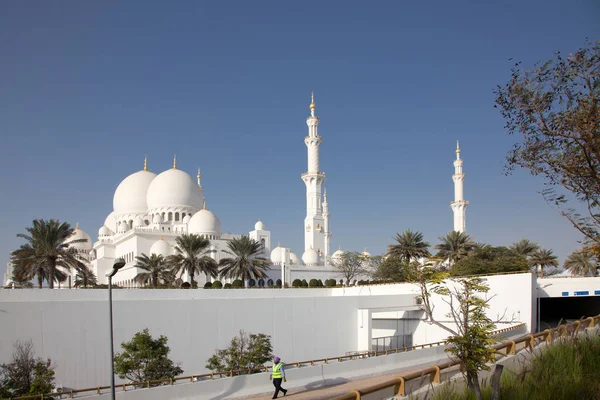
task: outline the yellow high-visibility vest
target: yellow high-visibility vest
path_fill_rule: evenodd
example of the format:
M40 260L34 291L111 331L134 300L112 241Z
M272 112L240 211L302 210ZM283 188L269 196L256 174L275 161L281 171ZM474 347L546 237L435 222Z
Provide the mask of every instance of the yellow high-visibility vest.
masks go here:
M280 362L280 363L275 364L272 369L272 377L275 378L282 378L283 376L281 370L282 365L283 367L283 363Z

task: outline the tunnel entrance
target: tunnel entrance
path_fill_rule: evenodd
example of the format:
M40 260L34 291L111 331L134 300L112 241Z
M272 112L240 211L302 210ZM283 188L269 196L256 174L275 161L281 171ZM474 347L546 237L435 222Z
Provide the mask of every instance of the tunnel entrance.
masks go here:
M600 314L600 296L570 296L568 297L560 297L538 298L538 317L539 315L538 331L556 327L560 322L570 322L585 317L595 316Z

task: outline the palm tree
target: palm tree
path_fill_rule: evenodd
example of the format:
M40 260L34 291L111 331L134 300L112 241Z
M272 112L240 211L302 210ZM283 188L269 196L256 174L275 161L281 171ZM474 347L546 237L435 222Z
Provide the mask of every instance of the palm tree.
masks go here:
M180 272L180 277L185 271L190 275L192 287L195 287L194 275L204 273L216 278L218 274L217 264L212 258L208 256L206 251L210 244L209 240L195 234L183 234L177 238L175 248L176 254L172 255L167 258L167 264L173 267L174 271Z
M21 279L30 280L37 276L40 289L44 278L48 283L49 287L53 289L55 280L62 281L67 276L56 267L68 270L75 267L81 258L74 248L68 248L71 244L84 242L88 239L69 240L73 230L68 223L63 223L53 219L46 221L42 219L35 219L32 227L26 228L28 234L18 234L16 236L24 239L28 242L11 253L11 261L15 267L15 274Z
M527 239L522 239L510 246L510 250L517 255L524 257L527 261L532 254L540 249L540 246L536 243L532 242Z
M141 269L146 272L141 272L136 275L134 279L137 283L146 284L150 283L153 288L157 288L160 280L164 281L170 278L171 271L169 270L165 259L162 255L158 255L153 253L150 257L146 254L142 254L141 256L136 256L136 262L135 267ZM169 275L167 279L165 278Z
M409 228L401 234L397 233L395 239L398 244L389 245L387 254L392 257L396 257L404 261L409 262L412 260L416 260L422 257L428 257L431 255L428 249L430 245L429 243L423 241L423 234L419 232L412 232Z
M554 267L558 266L558 260L556 256L552 254L552 250L548 249L539 249L531 254L529 260L530 266L535 266L538 270L539 277L543 278L543 270L545 267L554 266Z
M598 266L598 261L595 255L590 251L584 249L579 251L573 252L567 259L564 263L564 267L570 271L574 275L587 276L596 274L596 270Z
M75 287L82 287L86 288L91 286L92 287L97 286L97 278L93 271L82 263L78 266L74 284Z
M469 235L464 232L451 231L445 237L441 237L438 239L442 242L434 247L439 251L436 256L448 260L451 267L456 262L464 258L477 247L477 244L473 241Z
M243 236L238 239L233 239L227 243L229 250L223 251L231 256L220 260L220 266L221 268L220 273L221 277L243 279L245 288L249 279L258 279L267 277L266 271L270 269L270 261L263 257L263 245L259 242L246 236Z

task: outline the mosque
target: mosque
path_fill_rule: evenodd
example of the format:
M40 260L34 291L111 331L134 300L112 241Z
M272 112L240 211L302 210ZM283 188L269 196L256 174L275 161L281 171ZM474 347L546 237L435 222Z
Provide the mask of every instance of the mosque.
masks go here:
M223 233L220 219L207 208L199 169L195 180L187 173L177 168L177 161L174 157L173 167L157 175L149 170L146 158L142 169L126 177L116 188L113 199L113 210L107 217L98 231L98 240L93 242L90 236L77 226L70 240L83 238L88 241L71 245L77 250L96 276L99 284L107 284L107 273L111 271L116 258L122 257L127 263L114 278L114 283L127 287L138 286L134 279L141 270L135 267L137 256L154 254L168 256L175 253L173 247L178 236L184 233L200 235L210 240L208 255L217 262L230 255L224 252L229 241L243 235ZM326 175L320 168L320 147L322 139L318 132L320 119L315 115L316 106L313 94L310 106L310 116L306 119L308 134L304 140L308 155L308 169L301 177L306 187L306 216L304 222L304 249L300 259L290 248L280 246L272 247L271 233L260 220L247 235L263 244L265 254L273 263L266 280L257 281L258 286L281 285L281 279L290 284L294 279L342 279L343 275L330 263L344 253L341 249L331 253L330 240L332 236L329 207L324 186ZM464 177L459 146L457 142L454 176L455 200L450 204L454 214L454 230L465 232L465 213L468 203L463 196ZM211 281L211 276L200 275L195 278L199 286ZM11 282L12 268L9 263L4 279L5 286ZM185 272L180 278L184 281L190 281ZM71 271L70 281L74 282L75 272ZM366 249L363 254L370 257Z

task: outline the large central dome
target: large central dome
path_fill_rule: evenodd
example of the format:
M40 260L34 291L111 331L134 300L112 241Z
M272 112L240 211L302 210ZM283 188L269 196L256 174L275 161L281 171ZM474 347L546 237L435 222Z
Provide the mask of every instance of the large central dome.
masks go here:
M120 183L115 192L113 199L113 207L115 215L130 214L143 214L147 212L147 206L146 199L147 191L151 183L157 175L144 169L128 176Z
M201 187L197 184L190 175L183 171L174 168L163 172L157 176L153 180L148 188L146 200L147 204L149 210L171 207L185 207L201 209L203 204L203 195Z

